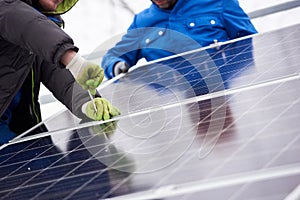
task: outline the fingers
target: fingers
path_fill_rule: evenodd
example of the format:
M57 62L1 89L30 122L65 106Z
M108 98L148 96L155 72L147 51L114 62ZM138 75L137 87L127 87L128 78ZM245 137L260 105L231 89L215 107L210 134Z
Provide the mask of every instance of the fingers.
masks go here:
M94 96L96 95L97 90L95 89L89 89L90 93Z
M104 98L102 98L104 102L106 102L107 105L109 105L108 110L109 108L109 112L112 117L119 115L120 115L120 113L119 109L114 106L111 105L109 101Z
M85 109L85 113L87 116L88 117L94 120L100 121L101 120L107 120L118 115L120 115L120 113L119 109L114 106L112 106L110 102L104 98L95 98L94 100L97 110L96 112L95 110L92 101L89 101Z
M89 102L86 107L86 113L85 113L88 118L89 116L89 118L94 120L98 120L98 116L100 117L102 116L99 116L99 113L96 113L93 106L92 102ZM98 109L99 111L99 108Z
M108 136L112 135L117 128L117 121L111 121L113 122L108 122L104 124L101 124L101 125L103 132L105 132L107 135Z
M101 71L98 77L99 79L98 78L99 83L98 86L101 82L102 84L102 82L104 78L104 71L101 67Z
M86 81L86 85L89 86L95 86L95 80L91 79L90 79Z
M122 73L127 73L129 68L128 67L124 62L124 65L121 66L120 69Z
M104 99L101 99L103 103L103 119L106 120L110 119L110 115L108 106L110 106L104 101L102 100Z
M87 79L85 83L87 85L91 87L98 87L103 80L104 78L104 73L103 69L98 66L97 65L96 69L94 69L92 73L88 73L88 76L85 78Z
M94 101L96 105L97 109L96 117L95 117L97 121L99 121L103 119L103 115L104 109L103 104L101 100L101 98L95 98ZM91 103L92 105L92 102Z
M117 62L114 66L113 72L114 70L114 75L116 76L122 73L127 73L129 68L129 66L124 62Z
M114 106L112 106L111 109L110 114L111 112L112 117L120 115L120 110Z
M99 86L103 79L103 77L95 77L97 78L89 79L85 82L86 85L90 87L94 87L94 88Z
M100 85L104 78L104 72L102 68L100 66L93 63L88 62L87 61L86 66L79 74L76 80L81 86L84 90L89 90L93 91L92 94L96 94L96 88Z
M90 116L87 116L95 120L107 120L111 118L120 114L120 110L113 106L112 106L110 102L104 98L96 98L94 99L97 109L97 114L94 109L92 102L89 102L87 109L87 114L88 112Z
M94 126L92 126L93 133L99 136L103 136L103 132L105 135L105 136L109 137L116 131L117 127L117 121L113 121L109 122L106 123L102 124L101 124Z
M107 106L109 114L113 117L119 115L120 113L119 109L118 109L110 104L110 102L104 98L102 98L102 100Z

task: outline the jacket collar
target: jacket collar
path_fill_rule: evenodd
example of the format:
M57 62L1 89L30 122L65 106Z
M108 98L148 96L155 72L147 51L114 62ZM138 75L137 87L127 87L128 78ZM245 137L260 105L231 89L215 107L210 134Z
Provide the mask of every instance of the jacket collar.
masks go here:
M159 8L156 4L152 2L152 7L154 7L154 8L166 13L170 13L177 12L177 10L178 10L183 6L186 1L190 1L188 0L177 0L177 1L174 7L172 8L174 9L168 10Z

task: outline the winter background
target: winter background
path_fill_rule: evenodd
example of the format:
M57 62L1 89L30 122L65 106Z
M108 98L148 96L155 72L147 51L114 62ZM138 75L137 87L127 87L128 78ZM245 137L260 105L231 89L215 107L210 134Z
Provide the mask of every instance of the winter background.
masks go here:
M108 41L113 37L125 33L133 18L134 14L139 12L146 8L151 4L150 0L85 0L80 0L70 11L62 16L66 24L64 31L68 33L73 39L76 45L80 48L79 53L82 55L88 55L94 51L98 46ZM300 23L300 7L262 17L253 19L252 22L260 33L271 31L289 26ZM241 6L247 14L254 11L287 2L287 0L239 0ZM57 101L49 103L41 103L42 115L43 120L62 110L66 109L64 105ZM53 99L52 94L45 88L42 86L40 96Z

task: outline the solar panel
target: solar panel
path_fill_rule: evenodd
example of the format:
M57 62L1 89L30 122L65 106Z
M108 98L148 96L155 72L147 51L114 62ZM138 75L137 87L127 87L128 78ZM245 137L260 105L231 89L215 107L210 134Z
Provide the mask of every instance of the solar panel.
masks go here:
M181 199L284 199L299 198L300 172L300 140L298 123L300 116L300 73L300 56L299 38L300 24L291 27L234 41L204 49L196 50L136 67L124 76L101 88L100 93L122 110L122 115L106 122L73 121L65 112L51 119L53 123L71 121L68 125L56 126L48 132L35 135L25 135L2 147L0 151L0 199L7 199Z

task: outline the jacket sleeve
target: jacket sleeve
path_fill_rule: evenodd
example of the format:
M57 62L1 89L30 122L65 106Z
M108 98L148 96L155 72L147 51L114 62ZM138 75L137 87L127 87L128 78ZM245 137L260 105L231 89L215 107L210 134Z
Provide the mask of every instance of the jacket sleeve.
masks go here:
M5 40L21 47L28 50L41 57L47 61L53 63L59 63L61 57L66 50L71 49L77 49L73 44L73 40L62 30L50 20L45 16L36 10L25 3L19 0L0 0L0 37Z
M63 104L74 114L81 119L85 117L81 110L82 105L90 100L89 96L87 91L83 90L79 84L75 80L69 70L64 68L60 68L53 64L43 61L41 68L41 81L45 86L54 96L58 100Z
M257 33L257 31L250 20L250 19L240 6L238 1L236 0L223 0L223 18L226 29L230 39L233 39L253 34Z
M135 22L133 22L128 29L126 34L124 34L121 40L112 48L107 51L102 60L101 66L102 66L104 70L105 76L109 79L114 77L113 71L113 67L117 62L122 61L126 62L130 67L136 64L141 57L140 52L139 42L140 34L139 29L135 29Z

